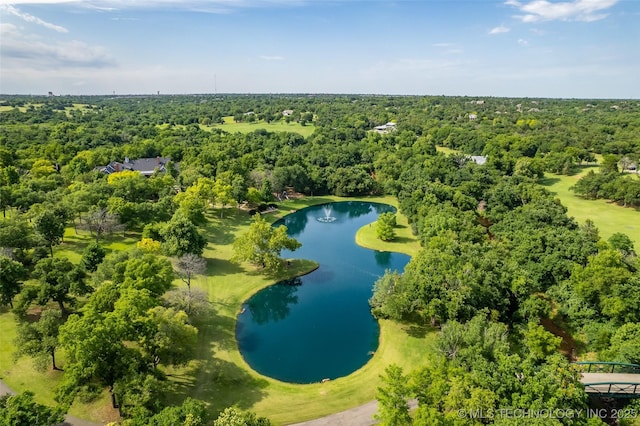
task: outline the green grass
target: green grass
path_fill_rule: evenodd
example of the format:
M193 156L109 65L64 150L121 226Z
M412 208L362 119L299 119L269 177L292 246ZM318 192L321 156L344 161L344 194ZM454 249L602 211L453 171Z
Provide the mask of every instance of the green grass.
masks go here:
M436 151L439 152L443 153L447 155L454 154L459 154L462 152L458 150L457 150L442 146L436 146Z
M540 183L559 198L564 206L568 208L568 215L574 217L580 224L584 224L587 219L591 219L599 230L600 238L607 240L613 233L620 232L628 235L635 244L636 251L640 251L640 211L633 208L623 207L606 200L593 200L585 199L575 195L576 194L568 189L573 185L586 173L591 170L597 171L598 165L582 166L578 174L570 176L551 174L547 173Z
M28 106L33 106L34 108L38 108L44 105L45 104L41 104L37 103L35 104L27 104L23 106L18 107L18 110L23 113L27 111ZM14 109L14 107L9 105L4 105L0 106L0 112L5 112L10 111Z
M71 111L75 110L84 113L92 111L90 108L92 106L88 104L82 104L74 103L72 107L65 107L65 113L68 117L71 116Z
M233 117L224 117L224 124L209 126L199 126L204 129L219 128L229 133L249 133L260 129L264 129L270 132L290 132L297 133L306 138L314 132L315 128L312 123L304 126L296 122L287 123L282 120L267 123L262 120L251 123L235 123Z
M72 228L74 227L70 227L65 230L64 241L58 246L54 246L54 256L59 257L66 257L75 264L79 262L85 249L90 243L95 241L95 236L88 231ZM107 252L128 250L133 247L141 238L139 233L126 231L124 234L120 232L101 236L100 244Z
M70 111L77 110L82 112L86 112L90 111L90 104L80 104L76 103L71 107L65 107L64 111L67 116L70 116ZM23 113L26 112L28 107L31 106L38 108L45 104L39 103L34 104L28 104L24 106L18 107L18 110ZM10 111L14 109L14 107L9 105L0 105L0 113Z
M396 233L396 239L386 242L377 238L376 233L376 222L364 226L359 229L356 235L356 243L364 247L375 250L399 252L414 256L420 249L420 243L412 233L406 217L401 214L396 214L397 225L394 229ZM398 201L392 200L388 204L396 205Z
M16 336L15 316L10 312L3 310L0 316L0 326L2 331L0 339L0 378L16 391L31 390L35 392L38 400L44 403L52 404L54 388L51 384L58 382L63 374L59 371L50 370L46 372L37 371L34 367L31 359L26 356L14 361L14 340Z
M265 277L249 265L237 265L229 262L235 237L248 229L250 219L247 213L231 208L224 211L224 218L220 219L219 211L209 215L206 230L209 243L204 253L207 263L207 274L192 281L192 286L207 291L213 310L212 315L199 325L199 341L195 359L183 368L165 368L169 378L167 397L170 403L179 403L188 396L199 398L207 402L213 414L233 404L268 417L277 424L285 424L319 417L350 408L374 399L380 375L389 364L395 363L410 371L424 363L433 343L435 332L430 328L381 320L380 345L369 363L349 376L324 383L300 385L281 382L256 373L246 363L239 352L235 336L236 318L243 302L254 293L282 278L301 274L315 268L315 262L296 259L281 277ZM12 355L14 350L15 322L11 313L0 311L0 326L3 332L0 338L0 377L17 391L29 389L35 391L39 402L53 404L53 392L61 377L59 372L40 373L33 370L31 360L24 358L14 365ZM404 217L398 214L398 242L380 244L367 225L358 231L357 242L368 247L414 253L420 246L411 236ZM69 412L75 416L103 422L112 421L115 415L105 390L99 399L90 404L75 403ZM79 260L82 251L93 238L82 230L77 236L72 228L67 230L64 244L54 249L56 256L68 256L74 261ZM278 211L266 215L267 219L275 220L293 211L316 204L353 199L329 196L325 197L307 197L282 203ZM106 246L113 250L131 248L140 236L128 233L124 238L120 234L105 237ZM361 200L396 204L392 197L367 197ZM57 356L64 368L64 353ZM176 285L185 285L177 279Z

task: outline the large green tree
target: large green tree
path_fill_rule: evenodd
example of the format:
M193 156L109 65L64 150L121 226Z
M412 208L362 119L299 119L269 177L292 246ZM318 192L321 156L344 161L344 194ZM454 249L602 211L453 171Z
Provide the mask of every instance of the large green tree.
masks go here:
M206 239L198 230L196 225L178 211L164 229L162 233L163 241L162 246L167 255L174 256L182 256L188 253L201 255L207 243Z
M67 359L64 378L57 390L56 396L59 402L71 403L79 393L93 387L93 392L97 391L95 385L108 387L112 397L112 404L115 409L118 405L114 391L114 386L118 381L132 376L137 373L145 371L145 364L139 351L124 342L115 321L107 320L95 312L88 311L82 316L73 313L60 329L60 340L66 351Z
M50 250L51 256L53 256L53 245L59 245L64 235L65 224L64 220L56 215L53 211L45 210L36 216L33 221L35 230L47 243Z
M394 240L396 236L394 228L396 225L396 216L392 213L389 212L380 214L376 223L376 235L380 240L385 241L390 241Z
M79 266L72 264L67 258L46 258L40 260L36 265L33 272L33 276L38 280L38 302L43 305L52 300L58 303L60 309L64 316L67 312L66 304L75 302L73 295L83 295L91 290L85 283L85 273Z
M4 305L8 305L13 308L13 298L20 292L22 285L22 281L27 277L27 273L22 264L13 260L6 256L0 255L0 304Z
M385 375L381 377L383 385L378 388L376 397L378 401L378 412L375 417L382 426L403 426L411 423L411 418L409 412L408 398L410 394L410 391L407 379L403 374L402 368L392 364L385 369Z
M33 357L39 370L45 370L50 363L53 369L57 371L56 358L56 350L59 345L58 337L59 333L59 329L62 323L62 313L60 310L46 309L42 311L38 321L32 323L24 322L18 326L16 342L18 355L27 355Z
M301 243L287 235L287 228L283 224L277 227L273 227L262 218L260 214L256 214L247 232L241 235L233 243L234 253L232 260L239 263L245 261L261 268L265 273L274 274L278 272L282 267L282 260L280 256L281 251L285 249L293 251L302 246Z

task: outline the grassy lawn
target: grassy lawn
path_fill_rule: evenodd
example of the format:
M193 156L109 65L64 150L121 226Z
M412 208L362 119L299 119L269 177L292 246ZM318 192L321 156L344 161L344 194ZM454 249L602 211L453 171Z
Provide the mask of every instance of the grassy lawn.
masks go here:
M443 153L447 155L454 154L459 154L462 152L451 148L450 148L442 146L436 146L436 151L439 152Z
M90 104L80 104L76 103L71 107L65 107L64 111L68 117L71 111L76 110L83 112L91 111L89 110ZM25 106L18 107L19 112L26 112L28 107L32 106L36 108L43 106L45 104L28 104ZM14 109L14 107L9 105L0 105L0 113L10 111Z
M65 112L67 116L71 116L71 111L75 111L74 110L84 113L93 111L89 108L93 106L88 104L84 104L74 103L72 107L65 107Z
M199 325L199 342L195 359L186 366L177 368L165 368L168 375L167 396L170 403L179 403L188 396L206 400L213 414L234 403L243 409L249 409L269 418L276 424L285 424L311 419L347 409L374 399L380 375L389 364L395 363L408 370L420 366L431 349L435 332L430 329L383 320L381 324L380 345L370 362L349 376L324 383L300 385L281 382L256 373L246 364L239 351L235 337L236 319L243 301L256 292L280 279L305 273L317 267L316 262L296 259L281 277L265 277L248 265L236 265L229 261L232 254L232 244L236 236L248 228L251 218L244 212L231 208L225 210L222 220L218 211L209 215L209 220L205 230L209 243L204 253L207 260L207 273L192 280L192 286L208 293L213 313ZM0 310L0 326L3 332L0 338L0 377L17 391L29 389L35 391L40 402L53 404L53 392L61 377L59 372L40 373L33 370L31 360L24 358L14 364L12 354L14 350L15 322L11 313ZM412 237L404 216L398 215L398 241L384 244L375 239L374 227L365 226L358 231L357 243L371 248L415 253L420 246ZM69 413L75 416L105 422L113 420L114 414L105 391L100 399L90 404L75 403ZM67 230L64 244L54 249L56 256L67 256L75 262L92 237L81 230L77 236L72 228ZM335 201L355 200L329 196L325 197L307 197L282 203L278 211L265 215L268 219L275 220L293 211L312 205ZM135 234L106 236L104 245L111 250L128 249L140 238ZM392 197L368 197L362 200L397 204ZM59 354L60 364L64 368L64 354ZM185 285L177 279L176 286Z
M202 126L200 127L206 130L212 128L219 128L229 133L249 133L260 129L264 129L270 132L290 132L297 133L306 138L314 132L315 128L313 124L308 124L303 126L296 122L287 123L282 120L267 123L261 120L253 123L235 123L233 117L224 117L224 124L209 126Z
M95 241L95 236L88 231L78 229L76 232L73 227L65 229L64 241L58 246L54 247L54 257L66 257L74 263L78 263L81 259L83 251L90 243ZM119 233L103 235L100 240L100 245L109 253L115 251L120 251L127 250L135 246L141 237L139 233L126 231L124 234L120 232Z
M597 171L598 165L583 166L578 174L572 176L558 175L547 173L540 183L559 198L563 205L567 207L569 216L573 216L582 225L587 219L591 219L599 230L601 238L606 239L616 232L621 232L629 236L635 244L635 250L640 252L640 211L636 209L623 207L606 200L588 200L577 196L569 188L575 184L579 178L591 170Z

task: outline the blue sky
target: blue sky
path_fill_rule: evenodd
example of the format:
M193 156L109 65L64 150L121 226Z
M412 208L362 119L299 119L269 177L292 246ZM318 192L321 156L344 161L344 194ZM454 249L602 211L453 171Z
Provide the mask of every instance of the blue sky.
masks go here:
M0 93L45 94L49 91L59 94L226 93L339 93L598 98L640 98L640 0L468 0L395 0L185 0L0 0Z

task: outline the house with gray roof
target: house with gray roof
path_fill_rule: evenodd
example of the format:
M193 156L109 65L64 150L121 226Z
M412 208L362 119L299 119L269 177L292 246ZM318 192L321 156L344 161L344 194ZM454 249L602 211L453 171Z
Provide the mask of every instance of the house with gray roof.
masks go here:
M143 158L132 160L127 157L126 156L124 162L120 162L114 161L108 164L107 166L100 168L100 171L107 174L110 174L126 170L135 171L140 172L143 176L148 177L152 175L157 171L162 173L166 172L166 165L171 159L167 157ZM173 165L177 168L177 163Z

